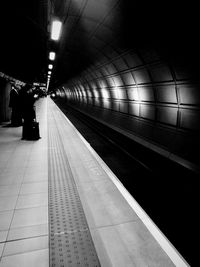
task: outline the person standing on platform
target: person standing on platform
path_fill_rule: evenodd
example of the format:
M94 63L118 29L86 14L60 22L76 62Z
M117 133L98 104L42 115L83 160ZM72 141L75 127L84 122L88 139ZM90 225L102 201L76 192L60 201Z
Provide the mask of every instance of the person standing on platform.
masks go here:
M24 123L30 122L33 122L35 118L35 111L34 107L35 99L33 93L32 86L28 84L26 84L20 91L20 95L19 93L20 99L20 104L22 112L22 116L24 121Z
M23 126L22 139L25 139L30 140L31 138L32 132L32 127L34 120L35 122L36 117L34 104L35 102L34 94L32 88L32 86L28 84L26 84L20 91L20 99L22 114L23 122Z
M18 127L18 126L22 126L22 119L20 107L19 90L18 92L19 88L15 85L12 85L12 88L10 92L10 96L9 107L12 109L11 114L11 126Z

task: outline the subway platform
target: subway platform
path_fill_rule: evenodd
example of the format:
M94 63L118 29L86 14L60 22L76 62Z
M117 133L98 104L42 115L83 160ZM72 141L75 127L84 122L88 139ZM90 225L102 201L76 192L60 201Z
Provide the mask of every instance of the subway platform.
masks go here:
M183 258L134 199L111 171L50 98L43 98L36 102L37 119L40 123L40 134L42 138L37 141L29 141L21 140L22 127L15 128L4 125L0 125L0 267L53 267L88 266L117 267L134 266L138 267L155 266L165 267L170 266L189 266Z

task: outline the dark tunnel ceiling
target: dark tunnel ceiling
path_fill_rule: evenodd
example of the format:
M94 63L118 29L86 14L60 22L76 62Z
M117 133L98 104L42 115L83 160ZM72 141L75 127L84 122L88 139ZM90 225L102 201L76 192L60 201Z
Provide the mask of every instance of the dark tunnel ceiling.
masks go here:
M130 49L140 49L153 48L159 53L160 57L172 64L179 65L187 71L192 73L194 78L198 78L199 48L198 33L199 35L198 8L190 1L189 5L181 1L149 2L151 1L117 0L52 0L48 2L47 0L30 0L26 1L13 1L6 5L1 4L0 11L1 32L0 51L0 70L11 76L26 82L32 82L37 81L42 82L46 81L45 74L47 73L48 53L52 49L56 50L57 55L51 83L57 85L65 82L70 78L78 74L89 65L94 64L96 60L105 57L109 58L114 53L123 53L123 51ZM47 15L47 6L51 7L52 14L61 19L64 24L61 40L57 44L49 41L48 24L52 18Z
M34 82L32 81L43 79L43 75L46 73L47 57L47 42L48 38L47 31L47 25L46 6L40 0L31 0L27 1L7 1L9 2L0 5L1 40L0 43L0 71L2 71L8 75L26 82Z

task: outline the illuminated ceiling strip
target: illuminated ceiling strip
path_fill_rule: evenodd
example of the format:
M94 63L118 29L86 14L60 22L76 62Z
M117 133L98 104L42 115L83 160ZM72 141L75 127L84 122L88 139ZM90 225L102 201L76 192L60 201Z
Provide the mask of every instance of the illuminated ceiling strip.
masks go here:
M56 20L55 19L52 23L51 34L51 39L54 40L59 40L61 33L62 23L60 21Z
M55 60L55 52L50 52L49 55L49 59L51 60Z

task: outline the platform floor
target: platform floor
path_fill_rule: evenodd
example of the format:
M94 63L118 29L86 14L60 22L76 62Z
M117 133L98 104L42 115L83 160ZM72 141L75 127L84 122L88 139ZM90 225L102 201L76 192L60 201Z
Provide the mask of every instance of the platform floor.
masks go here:
M37 141L29 141L21 140L22 128L5 127L5 125L0 125L0 267L71 266L102 266L107 267L114 266L118 267L133 266L143 267L148 266L189 266L142 209L102 160L79 133L49 97L36 102L37 116L40 126L41 139Z

